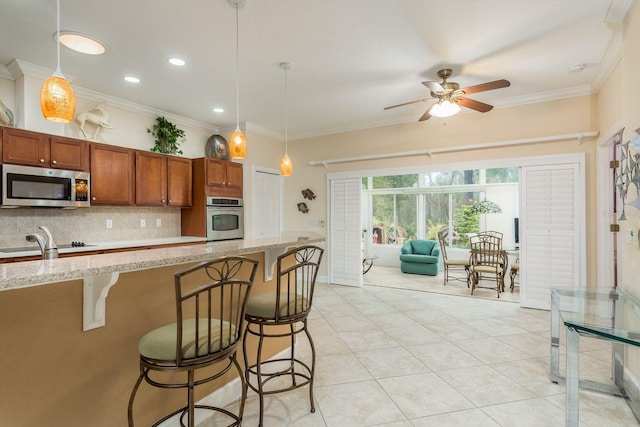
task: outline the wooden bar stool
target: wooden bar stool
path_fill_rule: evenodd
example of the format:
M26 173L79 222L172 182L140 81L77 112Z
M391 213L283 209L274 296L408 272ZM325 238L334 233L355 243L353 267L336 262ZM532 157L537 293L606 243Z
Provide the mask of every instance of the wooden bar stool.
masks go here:
M144 335L139 341L140 373L131 393L128 409L128 422L130 427L134 426L133 415L133 405L135 396L143 379L152 386L163 388L187 388L187 405L156 421L155 426L180 413L180 425L193 427L195 423L195 408L216 411L231 419L230 427L241 425L247 389L243 373L236 359L236 348L242 336L242 326L248 296L254 280L258 262L244 257L225 257L201 263L191 268L175 273L176 322L158 328ZM225 409L206 405L194 405L194 387L219 378L230 370L233 365L239 373L242 384L242 392L239 414L234 414ZM195 378L195 370L211 367L204 378Z
M307 327L307 318L311 309L316 278L324 250L316 246L308 245L290 250L277 259L277 270L276 289L272 292L254 295L248 299L245 318L247 323L244 335L243 348L246 381L249 387L258 394L260 410L259 417L259 426L263 425L265 395L284 392L309 385L309 392L311 412L315 412L313 397L313 383L316 356L313 341ZM264 340L269 339L279 339L284 337L290 338L290 356L263 360ZM310 366L296 357L295 348L296 335L304 332L310 344L312 356ZM248 360L247 339L249 335L258 337L257 353L252 361ZM272 381L283 378L282 382Z

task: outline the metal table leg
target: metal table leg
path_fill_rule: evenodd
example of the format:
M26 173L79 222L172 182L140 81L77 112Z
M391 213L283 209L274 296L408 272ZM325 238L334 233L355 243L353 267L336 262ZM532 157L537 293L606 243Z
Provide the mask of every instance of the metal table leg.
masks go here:
M567 327L567 343L566 366L566 396L565 419L565 425L568 427L577 427L579 423L579 333L571 327Z
M550 365L550 378L552 382L557 383L561 382L564 378L561 377L559 371L559 360L560 354L559 343L560 321L559 310L556 304L552 303L551 310L551 330Z

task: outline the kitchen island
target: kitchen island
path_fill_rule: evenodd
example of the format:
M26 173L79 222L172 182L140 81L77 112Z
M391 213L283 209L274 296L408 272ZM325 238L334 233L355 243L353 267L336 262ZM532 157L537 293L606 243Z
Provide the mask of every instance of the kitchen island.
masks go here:
M4 264L0 265L0 340L2 347L0 354L0 413L4 424L16 426L54 425L77 426L125 426L129 393L139 373L137 344L140 337L152 329L175 320L174 273L198 262L223 256L242 255L261 262L252 293L266 292L272 285L271 269L277 255L292 247L323 242L325 237L308 233L291 233L272 239L224 241L136 251ZM150 387L142 387L136 404L140 425L148 425L168 408L177 408L187 396L184 390L158 392ZM87 287L104 279L114 283L93 294L103 294L106 304L96 309L106 320L105 326L86 329ZM231 374L196 391L196 398L200 399L216 390L237 386L237 377ZM272 355L286 348L286 343L269 349ZM233 390L229 395L238 396Z

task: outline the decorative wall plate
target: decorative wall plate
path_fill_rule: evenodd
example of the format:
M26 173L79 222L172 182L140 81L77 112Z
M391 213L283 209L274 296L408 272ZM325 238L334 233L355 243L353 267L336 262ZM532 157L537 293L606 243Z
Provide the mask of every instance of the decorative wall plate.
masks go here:
M205 156L207 157L220 159L225 160L229 160L230 158L228 144L227 140L222 136L218 134L210 136L207 141L205 147Z

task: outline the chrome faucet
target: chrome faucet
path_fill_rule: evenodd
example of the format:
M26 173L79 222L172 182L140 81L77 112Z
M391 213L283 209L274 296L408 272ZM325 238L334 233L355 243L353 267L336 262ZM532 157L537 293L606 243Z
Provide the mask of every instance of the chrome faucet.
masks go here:
M38 227L44 232L45 238L43 238L40 234L36 233L30 234L25 237L27 241L32 242L37 242L40 248L42 256L42 259L54 259L58 258L58 250L56 242L53 238L51 233L48 228L44 226Z

